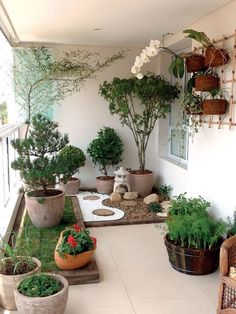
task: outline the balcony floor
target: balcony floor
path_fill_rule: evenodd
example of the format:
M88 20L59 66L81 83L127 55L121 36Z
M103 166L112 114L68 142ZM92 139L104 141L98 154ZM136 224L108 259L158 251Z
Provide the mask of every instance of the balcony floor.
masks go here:
M158 228L152 224L145 225L117 226L113 227L91 228L91 233L97 237L98 245L96 256L101 275L101 282L96 284L79 285L70 287L69 297L66 314L121 314L129 314L133 313L142 314L216 314L217 297L219 278L219 272L204 276L191 276L182 274L172 269L169 263L163 240L163 236ZM5 311L1 309L0 314L17 313L17 311Z

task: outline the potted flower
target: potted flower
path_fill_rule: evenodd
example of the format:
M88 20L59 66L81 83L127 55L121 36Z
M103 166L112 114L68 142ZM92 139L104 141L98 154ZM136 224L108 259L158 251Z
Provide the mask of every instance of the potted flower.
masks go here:
M103 127L98 133L97 138L92 141L87 148L87 152L91 158L94 164L98 166L100 171L103 175L96 178L96 188L99 193L104 193L108 194L112 193L113 189L114 181L114 176L108 176L108 167L117 165L117 164L122 161L122 156L124 149L124 145L121 140L119 136L113 128L107 127Z
M217 269L219 260L219 252L221 244L223 241L222 235L226 232L227 226L225 222L212 218L207 211L207 209L211 204L201 197L195 198L186 198L186 192L172 199L168 214L167 220L168 232L165 237L165 243L171 265L175 269L180 272L193 275L203 275L211 273Z
M151 170L146 169L146 151L150 136L155 126L156 122L159 118L165 118L167 113L169 113L171 109L171 103L178 97L179 93L177 87L173 86L162 77L151 73L151 74L145 76L141 79L134 77L127 79L114 78L111 83L105 82L100 86L100 94L109 104L110 113L118 115L122 125L126 125L132 132L138 152L139 169L130 172L130 176L131 190L137 192L142 196L147 196L151 192L153 185L153 174Z
M37 259L30 256L30 248L25 245L21 243L20 239L10 245L1 238L0 255L0 304L5 308L9 310L15 310L16 306L14 296L14 291L15 285L21 281L25 277L32 274L39 273L41 269L41 262ZM14 235L11 239L15 239Z
M58 188L64 191L66 195L73 195L78 193L79 191L80 183L80 179L73 176L75 173L79 172L79 168L84 166L86 158L83 152L80 148L70 145L69 145L65 147L59 152L59 157L63 159L65 158L67 160L68 170L69 171L71 171L71 174L66 183L61 182L58 186ZM77 167L75 170L75 165L77 165Z
M76 269L80 268L84 266L89 262L93 255L96 249L96 237L91 237L88 230L81 230L79 226L76 224L62 231L54 253L55 262L60 269L65 270L69 270Z
M49 186L57 181L60 182L66 182L73 172L77 170L78 164L73 151L65 156L59 156L58 152L64 148L68 144L69 140L67 135L61 135L57 129L58 125L54 122L40 114L32 117L32 125L27 139L17 139L12 141L12 145L16 150L19 156L16 160L12 162L12 168L20 171L20 175L23 181L28 187L25 194L26 207L30 218L33 224L37 227L51 227L57 225L60 221L63 215L65 195L63 191L56 189L50 189Z
M42 314L47 313L64 314L67 302L68 296L68 281L62 276L57 274L41 273L24 278L17 286L14 290L14 295L18 312L20 314L33 313Z

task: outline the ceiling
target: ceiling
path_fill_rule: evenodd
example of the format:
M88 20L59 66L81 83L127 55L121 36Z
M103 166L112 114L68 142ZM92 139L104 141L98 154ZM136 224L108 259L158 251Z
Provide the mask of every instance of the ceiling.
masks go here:
M169 32L174 33L186 27L195 21L231 1L228 0L98 0L7 0L0 0L0 6L4 13L7 20L8 30L16 40L23 42L55 43L126 47L137 47L146 45L151 38L160 39L162 35Z

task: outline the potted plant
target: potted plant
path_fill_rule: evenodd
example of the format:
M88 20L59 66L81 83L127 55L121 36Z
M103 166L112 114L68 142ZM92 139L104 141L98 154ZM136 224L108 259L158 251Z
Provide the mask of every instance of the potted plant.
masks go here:
M227 95L227 91L226 93L225 89L220 88L217 88L210 91L205 95L205 99L203 101L203 114L208 115L212 115L216 114L217 115L221 115L226 113L228 101L223 97Z
M61 232L61 234L55 250L54 255L55 261L58 267L63 270L71 270L80 268L84 266L89 262L93 255L96 249L96 238L91 237L88 230L81 230L79 226L76 224L71 227L67 228Z
M165 243L171 265L173 268L180 272L193 275L201 275L208 274L216 270L218 266L220 246L223 240L222 235L226 232L227 226L225 222L212 218L207 211L207 209L211 204L201 197L195 198L187 198L185 193L176 197L171 200L171 206L169 210L167 220L168 232L165 237Z
M158 190L159 198L159 200L160 202L165 201L169 201L171 196L171 191L172 193L173 187L171 185L163 184L162 184Z
M205 57L203 55L195 53L190 53L185 57L186 69L188 73L196 72L205 70Z
M209 69L205 71L200 71L194 74L190 79L188 83L188 91L190 89L191 85L195 88L196 91L200 91L202 92L209 91L213 89L219 88L220 81L218 75L213 70L209 70Z
M32 274L39 273L41 269L41 262L37 259L30 256L30 248L24 244L23 246L19 238L15 244L15 237L13 234L12 239L12 245L10 245L1 238L0 253L0 304L5 308L9 310L15 310L16 306L14 296L14 291L15 285L21 281L25 277Z
M108 194L112 193L113 189L114 181L114 176L108 176L108 167L117 165L117 164L122 161L122 156L124 149L124 145L121 140L119 136L113 128L107 127L103 127L98 133L97 138L92 141L87 148L87 152L91 158L93 163L99 167L99 169L103 175L96 178L96 188L99 193L104 193Z
M218 48L214 42L203 32L196 31L192 29L188 29L183 31L183 33L187 34L187 37L191 38L201 43L205 49L205 63L206 67L215 67L223 65L227 63L230 59L229 53L228 53L226 49L220 48Z
M16 150L19 156L16 160L12 162L12 168L20 171L20 175L23 181L28 187L25 194L26 207L30 218L33 224L37 227L50 227L58 225L63 215L64 207L65 193L59 190L48 188L52 183L59 182L66 182L73 172L77 169L78 165L74 153L59 156L58 152L68 144L69 140L67 135L61 135L57 129L58 125L54 122L40 114L32 117L32 125L27 139L17 139L12 141L12 145Z
M62 276L57 274L41 273L24 278L17 286L14 290L14 294L16 302L17 309L19 314L33 313L42 314L48 313L55 314L64 314L67 302L68 296L68 281Z
M67 163L68 167L68 171L72 171L71 174L66 183L61 182L61 183L57 185L58 188L65 192L66 195L73 195L78 193L79 191L80 183L80 179L72 176L77 172L79 172L79 168L84 166L86 158L83 152L80 148L70 145L69 145L65 147L59 152L59 156L68 160ZM77 165L77 168L75 169L74 165Z
M153 175L152 171L146 169L146 151L150 136L155 126L156 122L159 118L165 118L167 113L169 113L171 108L171 103L179 96L179 91L177 87L173 86L160 76L151 73L140 79L134 77L127 79L114 78L110 83L105 81L100 87L100 94L109 104L110 113L118 115L122 125L126 125L131 131L138 151L139 169L137 170L130 171L130 176L131 190L137 192L142 196L147 196L151 192L153 185Z

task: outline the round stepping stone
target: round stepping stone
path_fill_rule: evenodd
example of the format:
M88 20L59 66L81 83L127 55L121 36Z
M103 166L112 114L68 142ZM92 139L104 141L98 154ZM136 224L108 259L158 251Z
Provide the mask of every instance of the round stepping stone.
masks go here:
M137 204L137 202L130 200L132 201L122 201L120 204L120 205L125 206L136 206Z
M90 195L86 196L82 199L85 200L98 200L101 198L99 196L93 195Z
M92 211L93 214L99 216L111 216L115 214L114 211L108 209L104 209L102 208L100 209L96 209Z

